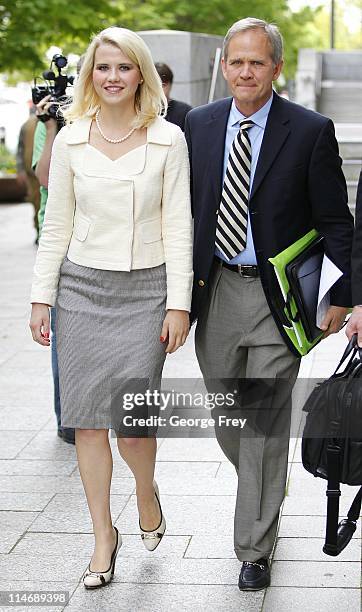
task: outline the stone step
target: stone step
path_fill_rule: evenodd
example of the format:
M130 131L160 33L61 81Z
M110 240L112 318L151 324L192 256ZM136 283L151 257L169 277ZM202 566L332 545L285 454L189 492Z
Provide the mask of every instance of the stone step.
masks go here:
M362 160L362 141L342 141L338 140L340 155L344 161L351 160L349 159L356 160ZM361 164L362 166L362 161Z
M341 81L323 80L321 86L321 91L318 108L319 112L329 117L335 122L350 123L362 123L362 106L360 102L362 95L362 81Z
M318 107L318 111L324 115L331 118L335 122L348 123L355 122L362 123L362 106L360 102L362 95L362 82L358 83L352 83L347 86L346 83L335 84L332 86L327 85L323 81Z
M358 181L347 181L348 201L350 206L355 204L356 198L357 189Z
M342 168L344 175L347 181L357 181L359 177L362 166L362 160L358 159L359 160L344 159Z
M323 78L328 79L335 79L347 81L356 80L362 80L362 51L337 51L333 50L322 53L322 70Z

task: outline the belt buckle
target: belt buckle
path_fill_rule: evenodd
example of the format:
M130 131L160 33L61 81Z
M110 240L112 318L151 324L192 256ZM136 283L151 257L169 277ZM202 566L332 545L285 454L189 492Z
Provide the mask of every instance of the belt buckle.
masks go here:
M255 276L255 275L251 273L251 271L253 268L253 266L251 265L247 265L237 264L238 268L238 274L242 277L246 277L251 278ZM244 270L246 269L244 268L248 268L250 269L250 273L248 275L248 272Z

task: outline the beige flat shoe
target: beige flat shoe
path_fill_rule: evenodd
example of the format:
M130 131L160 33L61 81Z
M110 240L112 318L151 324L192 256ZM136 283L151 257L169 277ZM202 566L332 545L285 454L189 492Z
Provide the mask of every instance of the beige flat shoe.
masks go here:
M162 512L159 495L159 490L156 481L154 481L153 484L155 491L155 496L159 506L161 516L161 520L159 526L155 530L147 531L142 529L140 522L139 523L140 530L143 543L146 549L151 552L155 550L160 543L166 529L166 523L165 518Z

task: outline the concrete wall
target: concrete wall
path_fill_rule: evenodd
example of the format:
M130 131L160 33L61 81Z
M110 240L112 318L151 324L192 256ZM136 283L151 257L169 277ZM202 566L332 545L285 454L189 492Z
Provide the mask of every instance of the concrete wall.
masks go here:
M322 59L322 66L323 80L344 81L344 82L357 81L362 81L362 50L348 51L331 50L321 53Z
M174 81L171 96L176 99L184 101L194 106L207 104L216 48L222 46L223 38L219 36L170 30L152 30L138 32L150 49L155 62L164 62L168 64L174 73ZM222 98L228 95L228 90L220 69L219 69L214 99Z

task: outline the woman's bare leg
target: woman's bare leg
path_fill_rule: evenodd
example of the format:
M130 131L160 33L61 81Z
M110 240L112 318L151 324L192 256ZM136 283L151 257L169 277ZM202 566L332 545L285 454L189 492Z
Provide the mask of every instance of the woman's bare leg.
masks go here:
M107 430L76 429L75 436L79 470L85 491L93 525L93 530L95 537L95 549L92 557L91 566L91 571L104 571L108 569L111 555L115 545L116 537L112 524L110 508L110 489L113 466L112 455Z
M148 531L155 530L159 525L161 518L158 504L156 500L153 485L155 462L157 447L157 443L155 438L126 438L118 437L117 441L120 454L131 470L136 480L136 484L137 502L141 526L144 530Z

